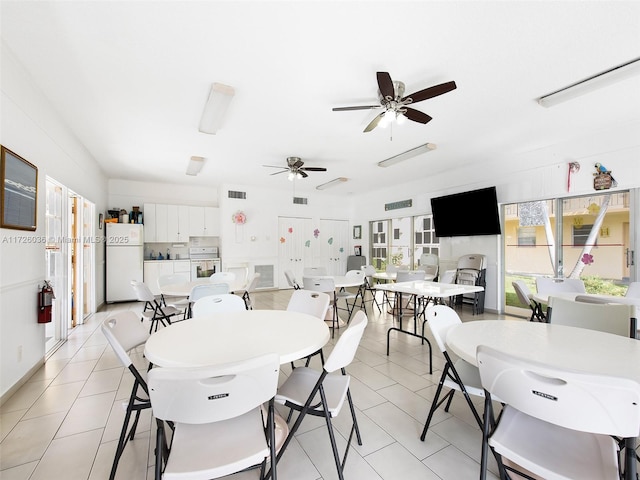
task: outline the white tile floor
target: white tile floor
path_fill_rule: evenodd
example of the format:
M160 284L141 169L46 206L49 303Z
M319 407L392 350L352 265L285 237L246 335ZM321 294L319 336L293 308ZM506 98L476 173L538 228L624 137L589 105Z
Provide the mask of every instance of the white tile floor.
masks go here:
M117 440L124 416L122 405L130 393L133 378L119 363L99 329L100 323L111 313L125 309L142 310L139 303L109 305L73 331L67 342L52 355L43 367L0 408L0 479L5 480L100 480L108 478ZM416 338L393 333L390 356L386 356L386 333L393 320L390 314L372 311L368 304L369 322L355 360L347 370L352 376L352 391L363 440L363 446L353 444L346 465L345 477L350 480L397 480L428 479L461 480L478 478L481 433L463 398L457 393L448 414L441 409L435 414L426 442L421 442L419 438L441 371L443 361L440 352L434 351L433 375L428 373L428 348ZM333 479L337 477L324 420L308 416L277 467L280 479L302 480ZM128 444L119 466L117 478L127 480L153 479L155 427L149 410L145 410L134 441ZM286 309L291 290L252 293L255 308ZM351 423L350 415L346 407L335 421L340 448L344 447ZM494 314L472 315L469 306L458 311L464 321L499 317ZM235 475L239 479L256 479L256 470ZM289 374L289 366L283 366L281 377ZM137 355L136 362L144 363L143 355Z

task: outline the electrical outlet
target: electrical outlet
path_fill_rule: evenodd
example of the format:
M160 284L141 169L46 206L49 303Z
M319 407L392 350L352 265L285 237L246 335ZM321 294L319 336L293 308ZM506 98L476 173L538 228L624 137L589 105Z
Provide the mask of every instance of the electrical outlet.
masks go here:
M20 362L22 361L23 351L23 347L22 345L18 345L17 350L17 361Z

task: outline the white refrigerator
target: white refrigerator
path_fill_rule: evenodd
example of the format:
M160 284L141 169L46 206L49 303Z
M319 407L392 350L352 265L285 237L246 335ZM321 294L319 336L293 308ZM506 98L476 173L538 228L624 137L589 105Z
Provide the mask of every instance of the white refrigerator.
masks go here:
M114 302L137 300L131 284L131 280L143 281L143 224L106 223L106 299L107 303Z

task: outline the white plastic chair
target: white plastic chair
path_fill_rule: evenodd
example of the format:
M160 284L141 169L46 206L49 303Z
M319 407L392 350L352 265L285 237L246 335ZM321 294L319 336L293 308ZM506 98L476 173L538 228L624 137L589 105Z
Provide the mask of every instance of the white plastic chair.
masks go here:
M396 283L406 282L425 281L426 272L423 270L399 270L396 275ZM414 295L409 295L408 298L405 298L406 302L406 308L414 308L413 302L415 299L416 303L415 308L419 309L417 300ZM399 305L398 301L401 296L398 292L395 296L396 298L395 305ZM428 298L427 301L428 304Z
M426 275L425 279L431 281L438 277L439 265L439 259L438 255L430 253L426 253L421 255L420 260L420 266L417 268L425 271Z
M300 289L301 290L295 290L290 298L286 311L290 311L309 314L324 321L331 301L331 295L323 292ZM320 355L322 364L324 364L324 357L322 349L307 357L305 367L309 365L311 357L317 354ZM295 368L294 362L291 363L292 368Z
M634 306L623 304L601 304L582 302L551 296L549 298L547 318L549 323L590 329L635 338L637 329L636 320L634 316Z
M148 397L148 391L147 384L130 357L128 352L145 344L150 335L146 328L139 322L136 314L131 311L124 311L106 319L101 326L101 331L114 351L121 364L130 371L134 378L133 385L126 408L126 412L109 478L113 480L116 474L118 464L128 440L133 440L141 411L151 407ZM134 411L135 418L129 430L129 422Z
M246 310L252 310L253 308L252 301L251 303L250 293L254 292L257 287L259 283L261 274L256 272L251 278L242 294L242 298L245 303Z
M381 314L381 308L376 298L377 289L375 289L373 275L377 274L374 266L370 265L366 265L361 267L364 273L365 277L365 293L369 292L372 296L371 300L365 300L365 301L370 301L371 303L376 305Z
M586 293L586 289L583 281L579 279L573 279L569 278L565 279L557 279L546 277L536 277L536 285L537 293L541 295L551 295L555 293L562 293L566 292L573 293Z
M162 286L174 284L182 284L190 282L186 275L180 274L170 274L168 275L163 275L158 278L158 286L162 292ZM172 299L168 305L165 297L163 293L161 293L161 297L163 305L168 306L172 306L177 309L184 311L186 319L188 312L189 304L189 300L185 298Z
M303 277L321 276L325 276L328 274L327 271L326 267L304 267L303 270Z
M339 320L335 298L335 282L333 277L305 277L303 279L303 289L306 290L326 293L330 295L331 299L330 303L331 309L331 313L327 312L325 319L332 322L332 338L334 337L336 324L339 329Z
M279 372L279 358L277 354L269 354L251 359L223 365L187 368L153 368L148 375L149 394L157 422L156 467L156 480L202 480L222 477L261 464L261 479L265 471L267 459L271 458L272 478L276 480L274 409L273 399L276 392ZM164 422L174 422L174 431L165 463L161 452L168 450ZM265 401L269 403L265 430L261 406Z
M236 275L232 272L216 272L210 276L210 283L217 284L221 283L225 283L229 286L230 292L236 279Z
M537 320L542 322L546 322L546 317L542 309L542 306L532 298L532 295L527 285L521 280L514 280L512 285L520 302L530 308L532 312L531 316L529 320L532 321Z
M246 310L245 304L241 297L233 294L222 294L220 295L216 295L206 296L199 299L193 304L192 310L192 314L194 318L216 313L222 313L240 311Z
M300 287L296 280L294 275L292 271L290 270L285 270L284 273L286 279L290 287L294 288L296 290L300 289Z
M142 313L142 319L147 318L150 322L150 327L149 332L157 330L159 322L164 326L171 325L171 318L183 312L172 306L163 306L161 302L153 294L147 285L142 282L134 281L130 281L136 295L138 301L145 302L145 305L150 306L152 310L144 310Z
M339 479L343 480L344 463L355 431L358 444L362 445L361 437L349 388L350 378L345 372L345 368L352 362L367 324L367 317L363 311L358 311L347 329L342 333L329 357L325 363L321 372L305 367L296 368L278 390L275 401L299 412L298 416L287 437L278 456L279 460L290 441L294 436L303 420L307 414L324 417L327 425ZM346 398L348 402L353 422L342 461L339 457L331 419L338 416ZM329 374L340 369L342 374Z
M339 291L335 292L335 296L334 300L337 306L336 308L340 310L344 310L348 312L348 317L347 322L350 320L356 305L358 297L360 297L360 306L366 314L366 307L364 301L365 275L363 270L351 270L346 272L345 277L346 279L360 282L356 292L350 291L342 287ZM346 309L340 308L338 303L340 300L344 300L346 305ZM352 300L352 305L349 304L349 300Z
M494 452L502 478L505 470L522 469L542 478L552 480L580 479L619 480L618 441L612 437L635 438L640 430L640 385L633 380L607 375L600 375L564 370L548 365L529 361L480 345L476 354L481 380L485 393L483 440L481 463L481 479L486 478L488 447ZM495 427L491 424L494 417L492 400L495 396L506 404ZM503 457L516 465L504 465Z
M455 391L461 392L465 398L480 428L484 425L472 401L470 394L484 399L484 391L481 384L478 368L461 359L452 358L448 353L445 341L448 330L452 327L462 323L456 312L448 306L436 305L427 309L426 316L429 327L436 342L445 359L445 365L420 438L424 441L434 413L440 405L446 401L445 412L449 410ZM440 398L443 387L450 389L444 397Z
M207 296L229 294L229 285L225 283L213 284L207 284L195 285L191 290L189 297L189 304L188 317L191 317L193 314L193 304L198 300L202 298Z

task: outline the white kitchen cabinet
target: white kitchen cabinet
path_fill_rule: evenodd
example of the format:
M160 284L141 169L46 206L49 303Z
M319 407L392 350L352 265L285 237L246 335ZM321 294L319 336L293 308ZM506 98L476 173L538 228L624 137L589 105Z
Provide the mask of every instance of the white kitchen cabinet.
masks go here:
M220 236L220 229L219 208L213 207L189 206L189 235L198 237L205 236Z
M157 241L156 230L156 204L149 204L145 203L143 206L144 237L144 241L148 243Z
M172 261L173 265L173 273L178 274L185 274L190 280L191 269L190 260L176 260Z
M163 204L156 204L156 242L169 242L169 224L168 209L169 205Z
M148 285L149 288L154 295L160 295L160 290L158 284L158 279L164 275L169 275L174 273L174 261L164 261L160 260L158 261L144 261L143 274L144 283Z
M189 206L183 205L167 205L167 239L164 241L173 242L186 242L189 238Z

